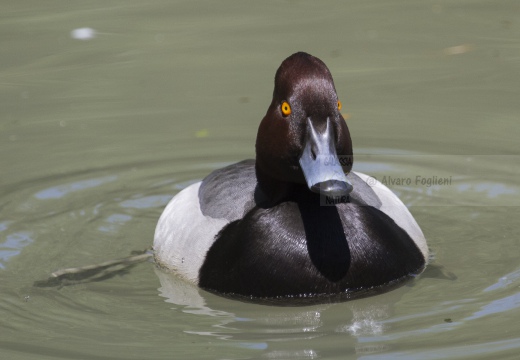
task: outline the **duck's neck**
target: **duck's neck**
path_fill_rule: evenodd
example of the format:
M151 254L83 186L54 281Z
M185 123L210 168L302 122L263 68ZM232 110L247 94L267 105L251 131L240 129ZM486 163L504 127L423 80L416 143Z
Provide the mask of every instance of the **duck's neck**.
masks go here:
M270 207L284 201L292 200L301 195L310 192L305 184L301 184L279 180L267 175L256 166L256 174L258 183L255 195L255 199L256 203L264 207Z
M255 193L255 203L262 207L268 208L285 201L305 202L309 204L323 205L324 204L328 205L337 204L343 202L350 202L350 197L346 195L346 199L339 199L324 197L324 196L310 191L306 184L302 184L293 182L288 182L276 179L266 174L257 167L256 166L257 186Z

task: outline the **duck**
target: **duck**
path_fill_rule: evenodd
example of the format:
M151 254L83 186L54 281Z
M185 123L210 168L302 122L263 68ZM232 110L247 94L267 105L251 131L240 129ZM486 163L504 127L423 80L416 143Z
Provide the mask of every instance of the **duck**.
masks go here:
M297 52L284 60L276 71L272 100L259 126L256 141L256 158L241 161L214 171L201 180L183 189L168 203L160 217L155 232L153 244L154 259L158 267L204 290L223 296L249 301L295 303L343 301L382 293L399 287L420 274L427 265L429 254L424 234L406 206L391 190L374 178L353 170L354 160L350 131L341 112L342 104L338 97L330 70L321 59L304 52Z

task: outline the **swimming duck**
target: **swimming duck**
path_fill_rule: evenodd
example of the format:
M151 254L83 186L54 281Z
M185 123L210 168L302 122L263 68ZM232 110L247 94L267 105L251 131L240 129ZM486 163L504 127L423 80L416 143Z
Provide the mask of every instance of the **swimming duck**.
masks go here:
M256 160L245 160L215 171L202 180L184 189L171 200L160 217L154 236L154 258L159 266L204 289L221 295L256 300L306 299L319 301L346 300L388 291L402 284L424 270L429 256L425 236L407 208L391 190L367 175L352 171L353 161L352 143L348 127L340 111L342 106L338 98L330 71L320 59L303 52L298 52L285 59L276 72L273 99L259 127L256 142Z

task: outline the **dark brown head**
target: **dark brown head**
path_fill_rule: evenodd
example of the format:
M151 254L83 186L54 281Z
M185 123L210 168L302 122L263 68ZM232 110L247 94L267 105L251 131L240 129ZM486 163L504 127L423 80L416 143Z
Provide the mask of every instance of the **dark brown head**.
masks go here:
M321 60L306 53L298 52L284 60L275 75L275 87L271 104L259 127L256 144L256 172L261 186L286 186L290 184L306 184L311 191L327 195L347 195L352 189L345 176L351 170L352 164L352 145L348 128L340 112L341 107L330 72Z

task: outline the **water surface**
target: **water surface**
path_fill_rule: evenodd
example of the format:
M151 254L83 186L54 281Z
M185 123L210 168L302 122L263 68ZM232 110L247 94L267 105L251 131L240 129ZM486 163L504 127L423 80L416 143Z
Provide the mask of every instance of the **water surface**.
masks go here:
M256 2L234 1L96 1L82 2L26 0L3 5L0 20L0 169L0 355L10 359L409 359L515 359L520 349L520 318L519 210L520 58L520 4L516 1L270 1ZM301 49L322 58L331 70L351 133L356 156L354 168L383 181L403 199L422 227L435 257L430 268L410 285L384 295L345 303L297 307L278 307L241 303L206 293L156 271L152 263L143 263L102 280L59 287L32 286L57 269L97 263L150 247L156 222L167 201L183 188L223 165L254 156L255 131L270 102L275 70L284 58ZM87 39L78 39L77 28L94 29L81 32Z

